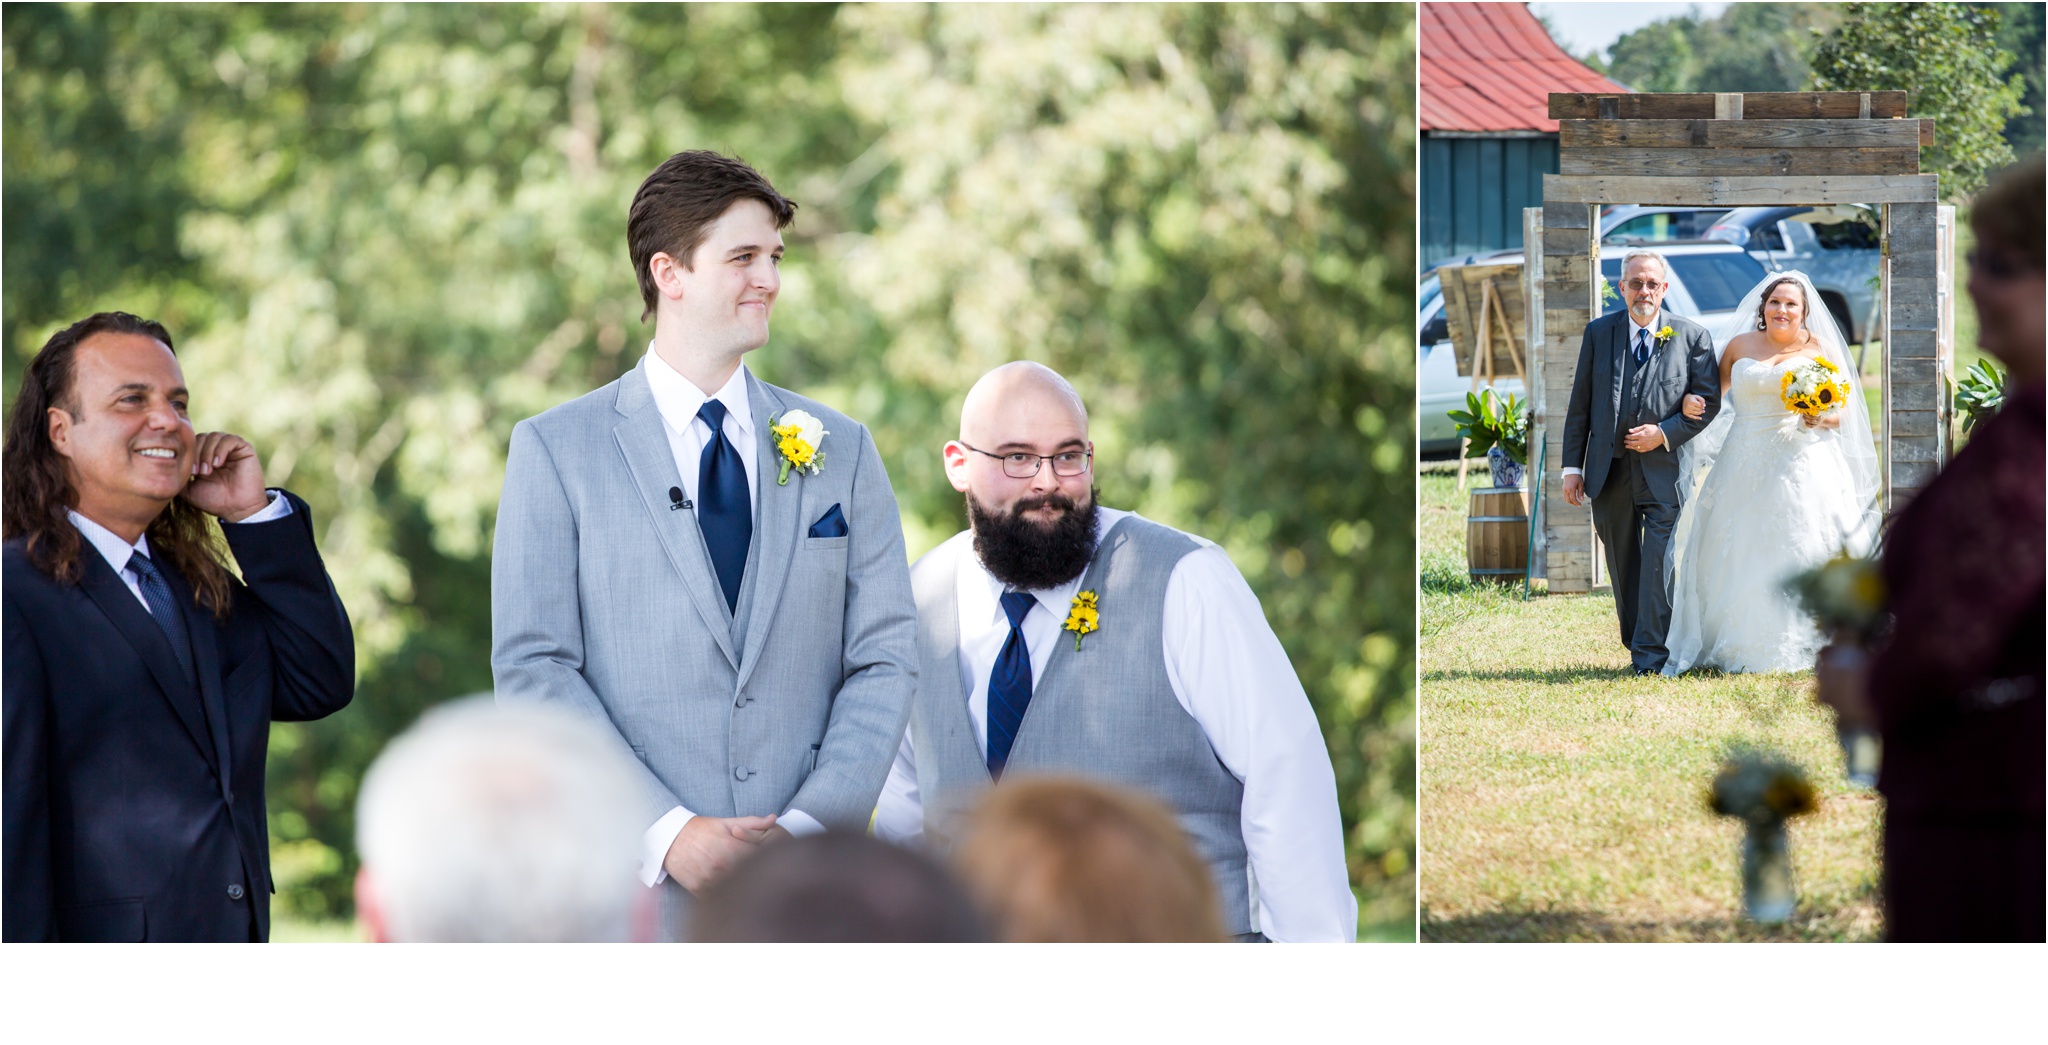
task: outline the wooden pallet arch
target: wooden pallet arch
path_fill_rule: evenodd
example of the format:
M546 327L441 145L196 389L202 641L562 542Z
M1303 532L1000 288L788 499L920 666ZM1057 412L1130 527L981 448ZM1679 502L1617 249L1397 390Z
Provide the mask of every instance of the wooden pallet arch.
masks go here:
M1600 313L1599 206L1605 204L1701 206L1876 205L1881 221L1882 414L1878 434L1885 512L1893 511L1930 482L1949 454L1950 408L1944 387L1953 359L1953 208L1938 205L1936 177L1919 170L1919 148L1933 142L1933 120L1906 120L1906 93L1891 91L1721 94L1551 94L1549 116L1560 121L1560 173L1543 177L1543 207L1525 210L1525 259L1532 437L1546 447L1536 554L1553 593L1584 592L1598 583L1599 556L1589 510L1568 507L1561 494L1562 429L1584 326Z

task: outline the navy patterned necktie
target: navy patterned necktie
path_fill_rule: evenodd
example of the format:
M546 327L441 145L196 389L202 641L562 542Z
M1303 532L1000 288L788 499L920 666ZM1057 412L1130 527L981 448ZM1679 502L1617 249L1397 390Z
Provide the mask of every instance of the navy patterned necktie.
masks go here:
M722 424L727 412L724 403L712 398L704 403L696 415L710 427L711 435L701 452L696 516L729 610L735 612L751 538L752 524L747 479L741 456L723 431Z
M1645 329L1639 329L1634 354L1635 361L1639 365L1647 361L1650 355L1649 331Z
M197 681L187 624L163 575L147 555L137 551L131 555L126 568L136 576L152 617L164 632L188 680Z
M1028 593L1010 592L1001 595L1001 604L1010 624L1010 631L991 672L987 693L987 766L993 778L1000 778L1032 694L1032 672L1029 652L1020 627L1036 601Z

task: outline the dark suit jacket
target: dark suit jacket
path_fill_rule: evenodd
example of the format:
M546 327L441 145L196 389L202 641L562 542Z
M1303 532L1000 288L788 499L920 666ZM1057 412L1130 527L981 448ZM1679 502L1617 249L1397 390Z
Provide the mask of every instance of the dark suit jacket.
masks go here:
M189 682L160 626L89 541L80 548L80 582L62 585L30 564L20 539L4 547L4 861L4 938L8 942L126 940L242 941L268 939L270 882L265 804L265 760L270 722L318 719L348 704L354 689L352 628L315 547L309 510L289 493L294 511L280 520L222 527L247 583L235 582L225 622L194 604L189 586L166 563L163 572L189 623L198 686Z
M1598 317L1585 327L1564 426L1564 454L1560 466L1582 468L1587 496L1598 496L1623 435L1617 421L1624 395L1630 325L1629 314L1624 310ZM1658 418L1665 435L1665 447L1645 455L1646 465L1669 467L1676 476L1675 451L1714 419L1720 404L1720 378L1710 333L1700 324L1665 309L1656 322L1673 328L1673 337L1650 357L1653 372L1646 388L1645 414ZM1696 421L1685 418L1679 409L1685 394L1699 394L1708 401L1705 415Z

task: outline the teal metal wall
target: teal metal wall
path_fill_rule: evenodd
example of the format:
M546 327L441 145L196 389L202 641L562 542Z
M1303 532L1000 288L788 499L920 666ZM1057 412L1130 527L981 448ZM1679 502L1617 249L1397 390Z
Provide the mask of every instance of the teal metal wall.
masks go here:
M1422 264L1427 265L1456 256L1522 246L1522 208L1541 205L1541 175L1558 173L1558 141L1554 138L1512 138L1436 137L1425 131L1421 141L1420 223Z

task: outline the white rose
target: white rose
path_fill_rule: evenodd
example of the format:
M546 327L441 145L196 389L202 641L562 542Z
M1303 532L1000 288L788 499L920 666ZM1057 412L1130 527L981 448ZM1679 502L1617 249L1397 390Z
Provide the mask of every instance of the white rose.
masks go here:
M790 410L779 419L778 426L795 426L799 428L799 438L814 450L821 446L822 439L827 433L819 419L802 410Z

